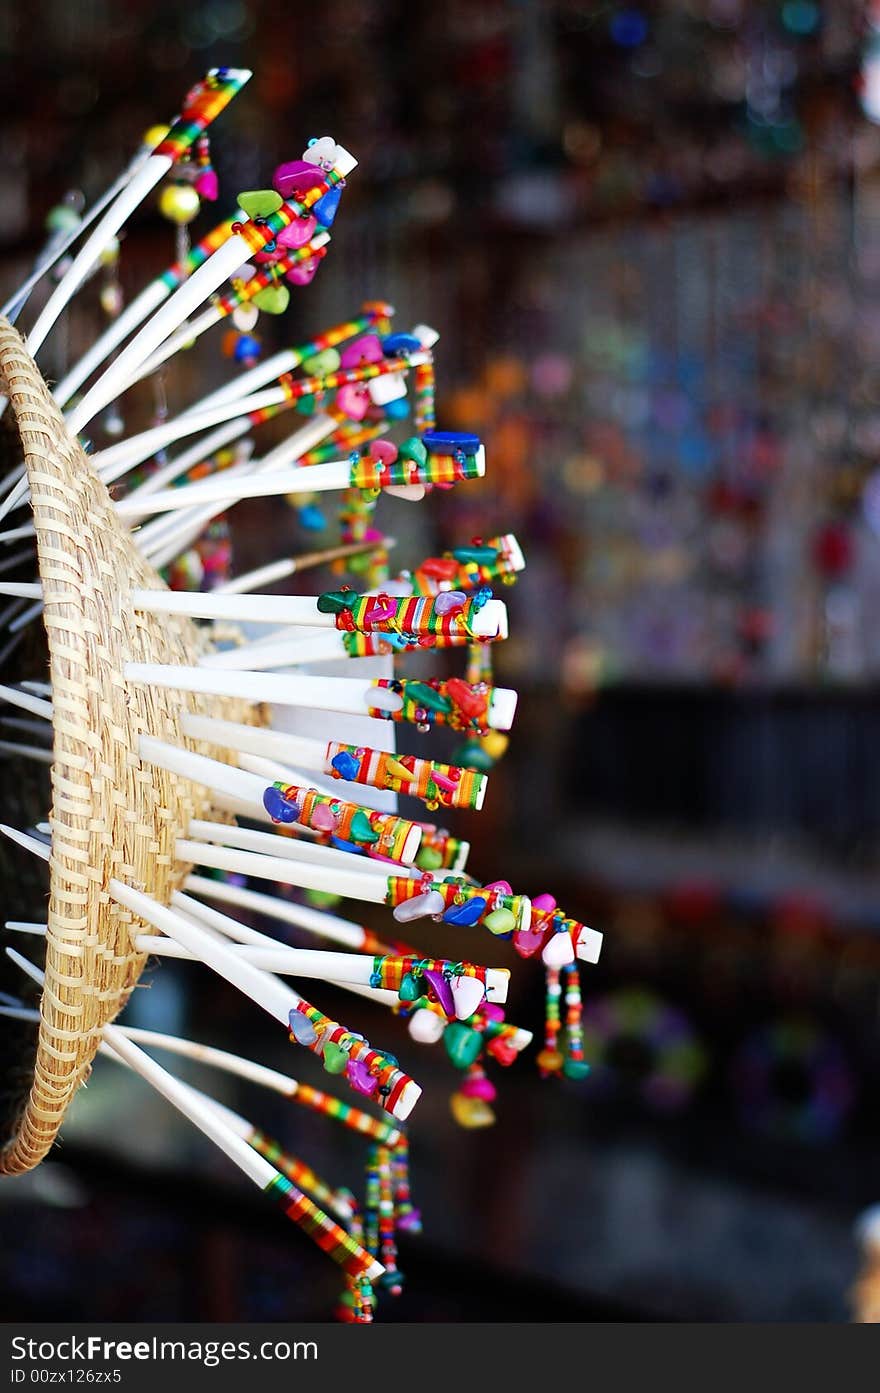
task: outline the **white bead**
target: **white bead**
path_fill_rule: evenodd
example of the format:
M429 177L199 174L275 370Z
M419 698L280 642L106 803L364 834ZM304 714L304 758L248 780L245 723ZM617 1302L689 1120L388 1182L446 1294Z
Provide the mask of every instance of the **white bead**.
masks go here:
M428 1044L438 1043L443 1034L446 1023L443 1017L432 1011L421 1007L411 1015L408 1025L409 1033L412 1039L419 1043Z
M235 308L232 313L232 322L239 331L245 333L250 332L255 326L259 318L259 311L257 307L251 304L243 304Z
M399 922L405 923L418 918L433 915L442 914L446 906L442 895L436 891L430 891L403 901L393 909L393 917Z
M542 960L547 967L562 967L575 962L575 953L570 933L564 931L555 932L551 935L542 951Z
M482 982L476 977L463 975L451 977L449 984L455 1004L455 1012L458 1020L465 1020L472 1016L482 1003L485 997L485 992Z

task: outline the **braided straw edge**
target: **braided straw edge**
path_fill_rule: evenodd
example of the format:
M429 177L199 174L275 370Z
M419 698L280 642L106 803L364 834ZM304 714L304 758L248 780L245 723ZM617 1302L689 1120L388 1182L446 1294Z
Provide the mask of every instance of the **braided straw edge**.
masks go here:
M174 744L196 748L181 736L178 717L187 710L252 721L254 709L238 702L125 684L125 661L194 664L206 645L204 634L190 619L137 613L130 600L135 587L163 588L164 582L142 558L117 517L110 496L62 416L17 330L0 316L0 375L17 421L31 493L53 693L52 840L45 975L33 1083L13 1135L0 1152L0 1173L20 1173L38 1164L51 1148L75 1092L87 1078L104 1028L124 1006L147 960L132 949L132 933L150 929L111 901L105 886L113 876L132 884L166 904L192 868L174 860L175 838L185 834L191 817L218 817L204 789L165 771L143 767L137 754L139 734L148 732Z

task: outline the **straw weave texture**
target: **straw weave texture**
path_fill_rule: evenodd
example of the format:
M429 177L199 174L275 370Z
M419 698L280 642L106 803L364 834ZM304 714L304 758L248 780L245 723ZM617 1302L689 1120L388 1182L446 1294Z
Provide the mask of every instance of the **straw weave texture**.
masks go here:
M141 763L136 752L141 732L193 749L197 745L182 738L177 720L185 709L237 720L253 720L253 709L227 700L126 684L122 674L125 661L193 664L206 646L206 636L189 619L135 613L130 598L134 587L163 587L160 577L143 561L114 511L109 494L64 421L18 332L0 317L0 381L15 413L30 487L49 656L53 704L52 831L46 972L33 1083L16 1131L0 1153L0 1173L18 1173L37 1165L50 1149L75 1091L87 1078L103 1026L117 1015L135 984L147 958L131 949L131 930L147 928L112 903L104 887L115 876L166 902L192 868L174 860L174 845L192 817L218 817L204 788Z

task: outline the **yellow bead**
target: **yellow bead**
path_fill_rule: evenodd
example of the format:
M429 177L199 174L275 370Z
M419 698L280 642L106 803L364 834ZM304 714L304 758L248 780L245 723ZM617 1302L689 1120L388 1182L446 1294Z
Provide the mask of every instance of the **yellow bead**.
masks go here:
M499 731L490 731L479 740L483 749L492 760L499 760L507 750L509 743L508 737Z
M153 148L157 146L165 139L169 132L170 127L163 124L156 124L148 129L144 134L142 138L143 145Z
M200 199L194 188L185 184L169 184L163 189L159 199L159 209L163 216L178 225L185 225L192 221L199 212Z
M457 1092L450 1097L450 1107L455 1121L465 1129L476 1129L493 1125L496 1119L493 1111L483 1099L468 1097Z

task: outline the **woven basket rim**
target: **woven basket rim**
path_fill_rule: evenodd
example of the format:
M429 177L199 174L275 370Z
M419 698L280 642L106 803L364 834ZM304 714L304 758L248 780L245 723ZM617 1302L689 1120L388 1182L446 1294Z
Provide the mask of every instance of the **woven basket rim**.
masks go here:
M141 557L115 512L108 492L79 443L69 432L47 385L17 330L0 316L0 380L15 414L30 489L52 685L53 733L50 882L45 974L33 1082L13 1135L0 1152L0 1173L17 1173L38 1164L51 1148L74 1094L88 1076L104 1027L123 1008L147 960L133 948L132 916L113 903L105 886L116 875L166 903L191 868L176 861L174 843L193 816L223 816L211 809L206 791L176 776L140 765L136 746L142 730L183 745L178 719L183 710L207 709L241 720L241 705L126 684L122 673L125 660L194 663L205 647L205 636L191 620L138 614L127 600L132 587L164 587L162 579Z

